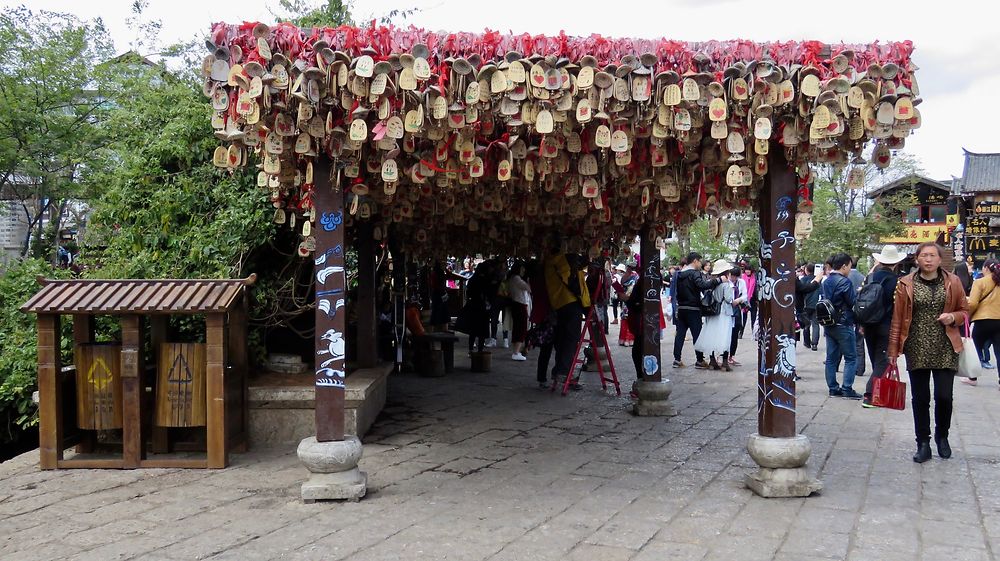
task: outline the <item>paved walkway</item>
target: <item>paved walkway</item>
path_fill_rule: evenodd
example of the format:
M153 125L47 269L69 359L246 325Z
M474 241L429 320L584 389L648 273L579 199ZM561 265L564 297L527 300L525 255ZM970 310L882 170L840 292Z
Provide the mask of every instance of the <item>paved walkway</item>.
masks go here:
M533 361L513 363L505 352L495 352L493 374L468 374L463 356L456 374L439 380L403 375L391 380L389 406L366 439L362 468L369 473L369 494L362 502L304 505L296 498L305 474L291 447L239 454L227 470L39 471L35 452L0 465L0 560L75 559L225 560L286 559L542 561L552 559L615 561L706 560L988 560L1000 556L1000 394L994 381L974 388L958 384L952 442L956 457L917 465L909 459L914 447L910 411L862 410L858 402L828 397L822 373L822 352L800 352L798 423L814 446L809 468L825 482L823 493L807 499L760 499L743 487L743 476L755 468L743 446L756 425L755 346L748 333L738 358L747 364L734 373L672 369L678 417L636 418L628 412L629 398L604 394L593 376L583 389L564 398L536 388ZM633 378L627 349L614 347L626 394Z

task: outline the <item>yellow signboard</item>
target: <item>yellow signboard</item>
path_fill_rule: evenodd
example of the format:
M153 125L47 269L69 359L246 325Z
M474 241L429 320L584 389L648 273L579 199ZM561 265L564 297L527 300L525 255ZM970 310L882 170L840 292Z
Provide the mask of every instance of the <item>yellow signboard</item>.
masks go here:
M908 244L917 244L930 241L935 241L940 233L945 233L945 240L947 243L947 226L944 224L922 224L907 226L905 231L901 235L885 237L881 238L881 243Z

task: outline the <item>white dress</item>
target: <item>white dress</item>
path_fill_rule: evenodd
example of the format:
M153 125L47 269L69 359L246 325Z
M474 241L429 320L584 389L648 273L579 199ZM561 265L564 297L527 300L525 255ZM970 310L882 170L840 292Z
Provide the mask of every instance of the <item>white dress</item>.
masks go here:
M707 355L712 354L720 355L729 351L731 345L732 329L734 325L733 316L733 307L734 291L731 282L725 281L714 289L715 298L722 301L720 314L713 316L705 316L701 332L694 345L695 350Z

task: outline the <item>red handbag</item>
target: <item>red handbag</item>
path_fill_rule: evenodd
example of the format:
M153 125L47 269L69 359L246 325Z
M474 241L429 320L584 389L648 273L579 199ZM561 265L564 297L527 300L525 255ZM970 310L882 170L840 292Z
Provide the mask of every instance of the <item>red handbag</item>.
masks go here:
M898 367L890 364L882 377L873 379L871 402L874 406L899 410L905 410L906 394L906 383L900 381Z

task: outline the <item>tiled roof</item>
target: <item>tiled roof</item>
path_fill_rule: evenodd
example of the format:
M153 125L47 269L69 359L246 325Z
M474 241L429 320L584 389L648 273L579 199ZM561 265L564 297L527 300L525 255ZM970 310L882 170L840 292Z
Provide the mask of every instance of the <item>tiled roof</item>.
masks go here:
M44 287L20 308L23 312L70 314L100 314L104 315L137 314L217 313L228 311L244 292L244 287L254 283L256 276L252 275L246 279L198 280L41 280Z
M989 192L1000 192L1000 153L982 154L973 153L966 150L962 181L964 193Z

